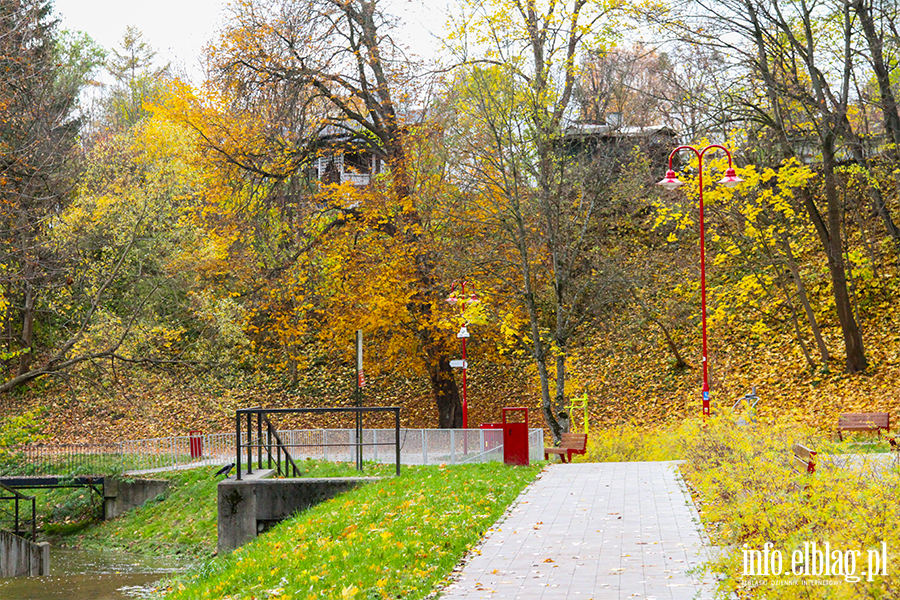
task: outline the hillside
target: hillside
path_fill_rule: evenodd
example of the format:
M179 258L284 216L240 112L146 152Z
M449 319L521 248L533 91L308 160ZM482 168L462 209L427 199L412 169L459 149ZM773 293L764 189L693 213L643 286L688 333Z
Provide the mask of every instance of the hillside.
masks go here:
M42 380L3 402L2 414L7 415L42 406L45 434L57 441L119 440L185 434L194 428L206 432L231 431L235 408L254 406L280 407L352 405L353 369L339 365L321 365L307 372L295 388L275 379L241 374L226 378L182 372L135 372L100 391L94 385L75 388ZM862 321L870 367L863 374L844 374L838 354L828 368L808 369L789 334L756 342L738 327L725 332L710 328L710 360L714 405L728 407L755 386L762 410L778 412L793 411L819 428L829 428L838 412L854 410L900 412L900 318L892 303L883 303L878 313ZM589 391L592 430L632 419L643 425L699 414L700 369L675 370L658 333L650 327L636 327L624 321L605 325L619 336L595 332L591 344L578 351L573 378L580 386L575 392ZM501 365L479 362L476 353L469 371L469 411L471 427L500 419L501 406L528 406L533 423L540 422L538 386L533 367L521 360ZM397 376L391 373L369 376L364 404L402 406L403 427L435 427L438 419L425 375ZM699 333L691 345L689 332L678 331L686 340L683 351L690 366L699 364ZM840 348L839 330L835 326L823 328L827 340L832 348ZM307 419L308 427L340 426L339 422Z

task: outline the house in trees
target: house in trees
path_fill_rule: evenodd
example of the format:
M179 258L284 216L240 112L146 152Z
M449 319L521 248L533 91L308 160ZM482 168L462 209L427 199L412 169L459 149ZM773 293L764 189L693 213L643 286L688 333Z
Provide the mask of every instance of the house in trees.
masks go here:
M309 163L308 172L309 179L327 184L339 184L348 182L361 186L368 185L373 177L383 171L384 167L383 161L373 145L367 140L350 132L335 127L331 127L320 135L317 141L314 156Z
M664 125L636 126L625 125L620 114L614 113L602 121L576 121L566 128L564 139L566 154L573 158L578 157L582 159L610 161L614 164L625 164L636 147L647 156L653 164L663 164L678 143L676 130Z
M348 182L361 186L368 185L375 176L387 170L386 155L380 141L375 135L358 124L346 121L339 124L329 125L320 132L313 147L309 148L313 157L309 163L308 172L309 179L327 184ZM425 115L423 111L413 109L397 115L401 131L424 124Z

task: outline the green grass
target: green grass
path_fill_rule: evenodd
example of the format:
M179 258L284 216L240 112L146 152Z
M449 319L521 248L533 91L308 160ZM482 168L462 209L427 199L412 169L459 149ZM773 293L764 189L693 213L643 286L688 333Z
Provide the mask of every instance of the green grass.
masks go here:
M404 467L402 477L391 477L356 489L314 507L281 524L231 554L214 559L174 581L169 599L315 598L423 598L448 577L454 567L537 474L543 464L526 467L508 467L497 463L446 467Z
M146 554L183 554L195 556L210 556L216 549L216 485L223 477L214 477L215 467L193 469L154 474L152 478L167 479L171 481L169 490L165 496L149 500L142 506L127 512L115 520L97 523L76 535L64 536L58 541L66 545L94 549L120 550Z
M44 537L52 539L60 535L78 532L96 522L102 515L102 500L97 493L87 488L63 488L59 489L24 489L19 491L27 496L34 496L36 500L36 510L38 517L38 528ZM10 513L13 509L13 502L3 501L0 505L0 528L13 529L13 519ZM31 501L22 501L20 505L20 518L31 519Z
M146 477L171 480L171 484L165 497L153 499L110 522L92 523L88 527L83 523L77 528L69 527L68 522L50 532L60 535L57 541L65 545L96 549L118 550L155 555L181 554L202 557L212 556L216 549L216 506L217 498L216 485L225 477L215 476L216 466L158 473ZM358 473L352 465L314 461L303 461L298 463L303 476L312 477L352 476ZM364 475L383 475L394 471L392 465L366 465Z

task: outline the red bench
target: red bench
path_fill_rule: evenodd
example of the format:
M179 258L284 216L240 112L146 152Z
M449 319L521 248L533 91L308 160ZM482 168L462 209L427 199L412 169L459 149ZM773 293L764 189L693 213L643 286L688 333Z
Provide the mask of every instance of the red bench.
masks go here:
M549 454L559 454L563 462L571 462L571 458L573 454L579 454L584 455L586 451L587 434L563 433L559 447L544 448L544 454L545 460L549 460Z

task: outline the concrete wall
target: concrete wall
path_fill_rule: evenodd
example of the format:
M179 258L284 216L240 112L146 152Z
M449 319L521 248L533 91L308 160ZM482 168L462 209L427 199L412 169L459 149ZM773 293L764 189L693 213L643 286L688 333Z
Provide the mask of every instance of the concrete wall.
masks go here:
M278 479L267 479L272 471L258 471L248 478L245 474L240 482L231 477L218 483L218 553L225 553L236 549L270 527L298 512L360 485L381 479L374 477Z
M0 530L0 578L7 578L25 576L44 576L50 574L50 547L48 543L44 542L36 544L24 538L17 536L10 532Z
M135 507L143 505L146 501L165 493L170 482L166 480L158 480L140 479L124 481L111 478L106 478L104 482L104 519L112 519Z

